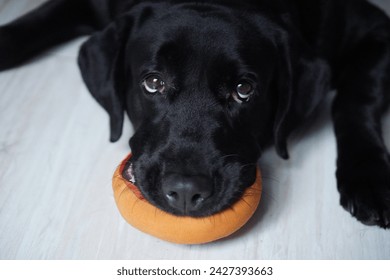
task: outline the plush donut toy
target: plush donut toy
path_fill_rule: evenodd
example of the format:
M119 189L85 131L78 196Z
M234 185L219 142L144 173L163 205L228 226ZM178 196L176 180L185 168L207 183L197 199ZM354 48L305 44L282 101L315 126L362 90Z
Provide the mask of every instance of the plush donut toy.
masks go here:
M122 173L128 160L132 157L130 155L122 161L122 162L115 172L113 178L113 187L115 200L121 214L128 223L146 233L167 241L180 244L198 244L211 242L225 237L232 234L244 225L254 213L260 201L262 187L261 184L261 175L258 168L256 182L245 191L241 199L234 204L229 208L213 215L199 218L191 217L176 216L163 211L149 203L134 184L123 178Z

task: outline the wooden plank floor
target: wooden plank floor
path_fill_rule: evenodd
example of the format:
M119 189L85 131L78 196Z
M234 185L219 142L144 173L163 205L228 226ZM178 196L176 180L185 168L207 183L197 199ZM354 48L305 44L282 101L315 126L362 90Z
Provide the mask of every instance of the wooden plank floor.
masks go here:
M16 69L0 73L0 259L390 259L390 231L361 225L339 206L335 178L335 142L329 118L329 106L325 108L318 120L296 136L291 147L292 160L284 161L278 158L273 150L268 150L260 162L264 173L264 193L262 202L253 219L238 233L224 240L207 245L193 246L174 245L146 235L127 225L116 209L111 188L111 176L118 163L129 151L127 142L132 133L131 125L126 122L124 135L118 143L112 144L108 142L108 119L106 114L90 96L82 82L76 65L77 49L83 39L79 39L52 51L24 66ZM0 24L7 22L40 4L45 0L0 0ZM390 116L384 119L387 143L390 147ZM390 3L386 0L376 0L377 4L390 11Z

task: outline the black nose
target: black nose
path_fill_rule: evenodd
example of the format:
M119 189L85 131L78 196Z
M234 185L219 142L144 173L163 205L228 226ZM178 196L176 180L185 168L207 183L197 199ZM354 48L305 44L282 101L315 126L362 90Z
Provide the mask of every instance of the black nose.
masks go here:
M211 179L205 176L185 176L173 173L164 176L162 182L162 190L166 200L168 201L169 205L178 210L180 214L186 214L197 209L201 207L205 200L212 195L213 188Z

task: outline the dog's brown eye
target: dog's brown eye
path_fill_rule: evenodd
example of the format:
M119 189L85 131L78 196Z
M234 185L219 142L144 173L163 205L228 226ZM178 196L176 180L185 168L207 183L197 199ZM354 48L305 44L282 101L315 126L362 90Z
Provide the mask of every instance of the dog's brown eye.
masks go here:
M248 82L242 82L237 85L236 90L232 95L234 100L239 103L248 102L254 91L253 88L252 84Z
M158 92L162 93L164 91L165 87L165 83L159 76L155 75L151 75L144 80L142 84L146 91L150 93L154 93Z

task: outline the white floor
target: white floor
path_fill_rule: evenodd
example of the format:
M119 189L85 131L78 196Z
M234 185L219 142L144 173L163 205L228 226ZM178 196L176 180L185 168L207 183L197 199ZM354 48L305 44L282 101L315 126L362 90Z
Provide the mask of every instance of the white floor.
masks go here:
M361 225L339 206L335 178L335 142L329 118L329 108L325 108L318 121L296 136L291 146L291 160L285 161L278 158L273 150L268 151L261 161L264 177L264 193L262 202L253 219L240 231L227 239L207 245L189 246L171 244L146 235L126 224L116 209L111 188L111 177L116 166L129 151L127 142L132 132L130 124L126 123L124 135L118 143L112 144L108 142L108 116L92 98L82 83L76 63L77 49L83 40L79 39L55 50L20 68L0 73L0 259L390 259L390 231ZM0 24L8 21L36 6L45 0L0 0ZM390 115L385 120L386 142L390 146ZM375 1L390 12L390 4L387 0Z

